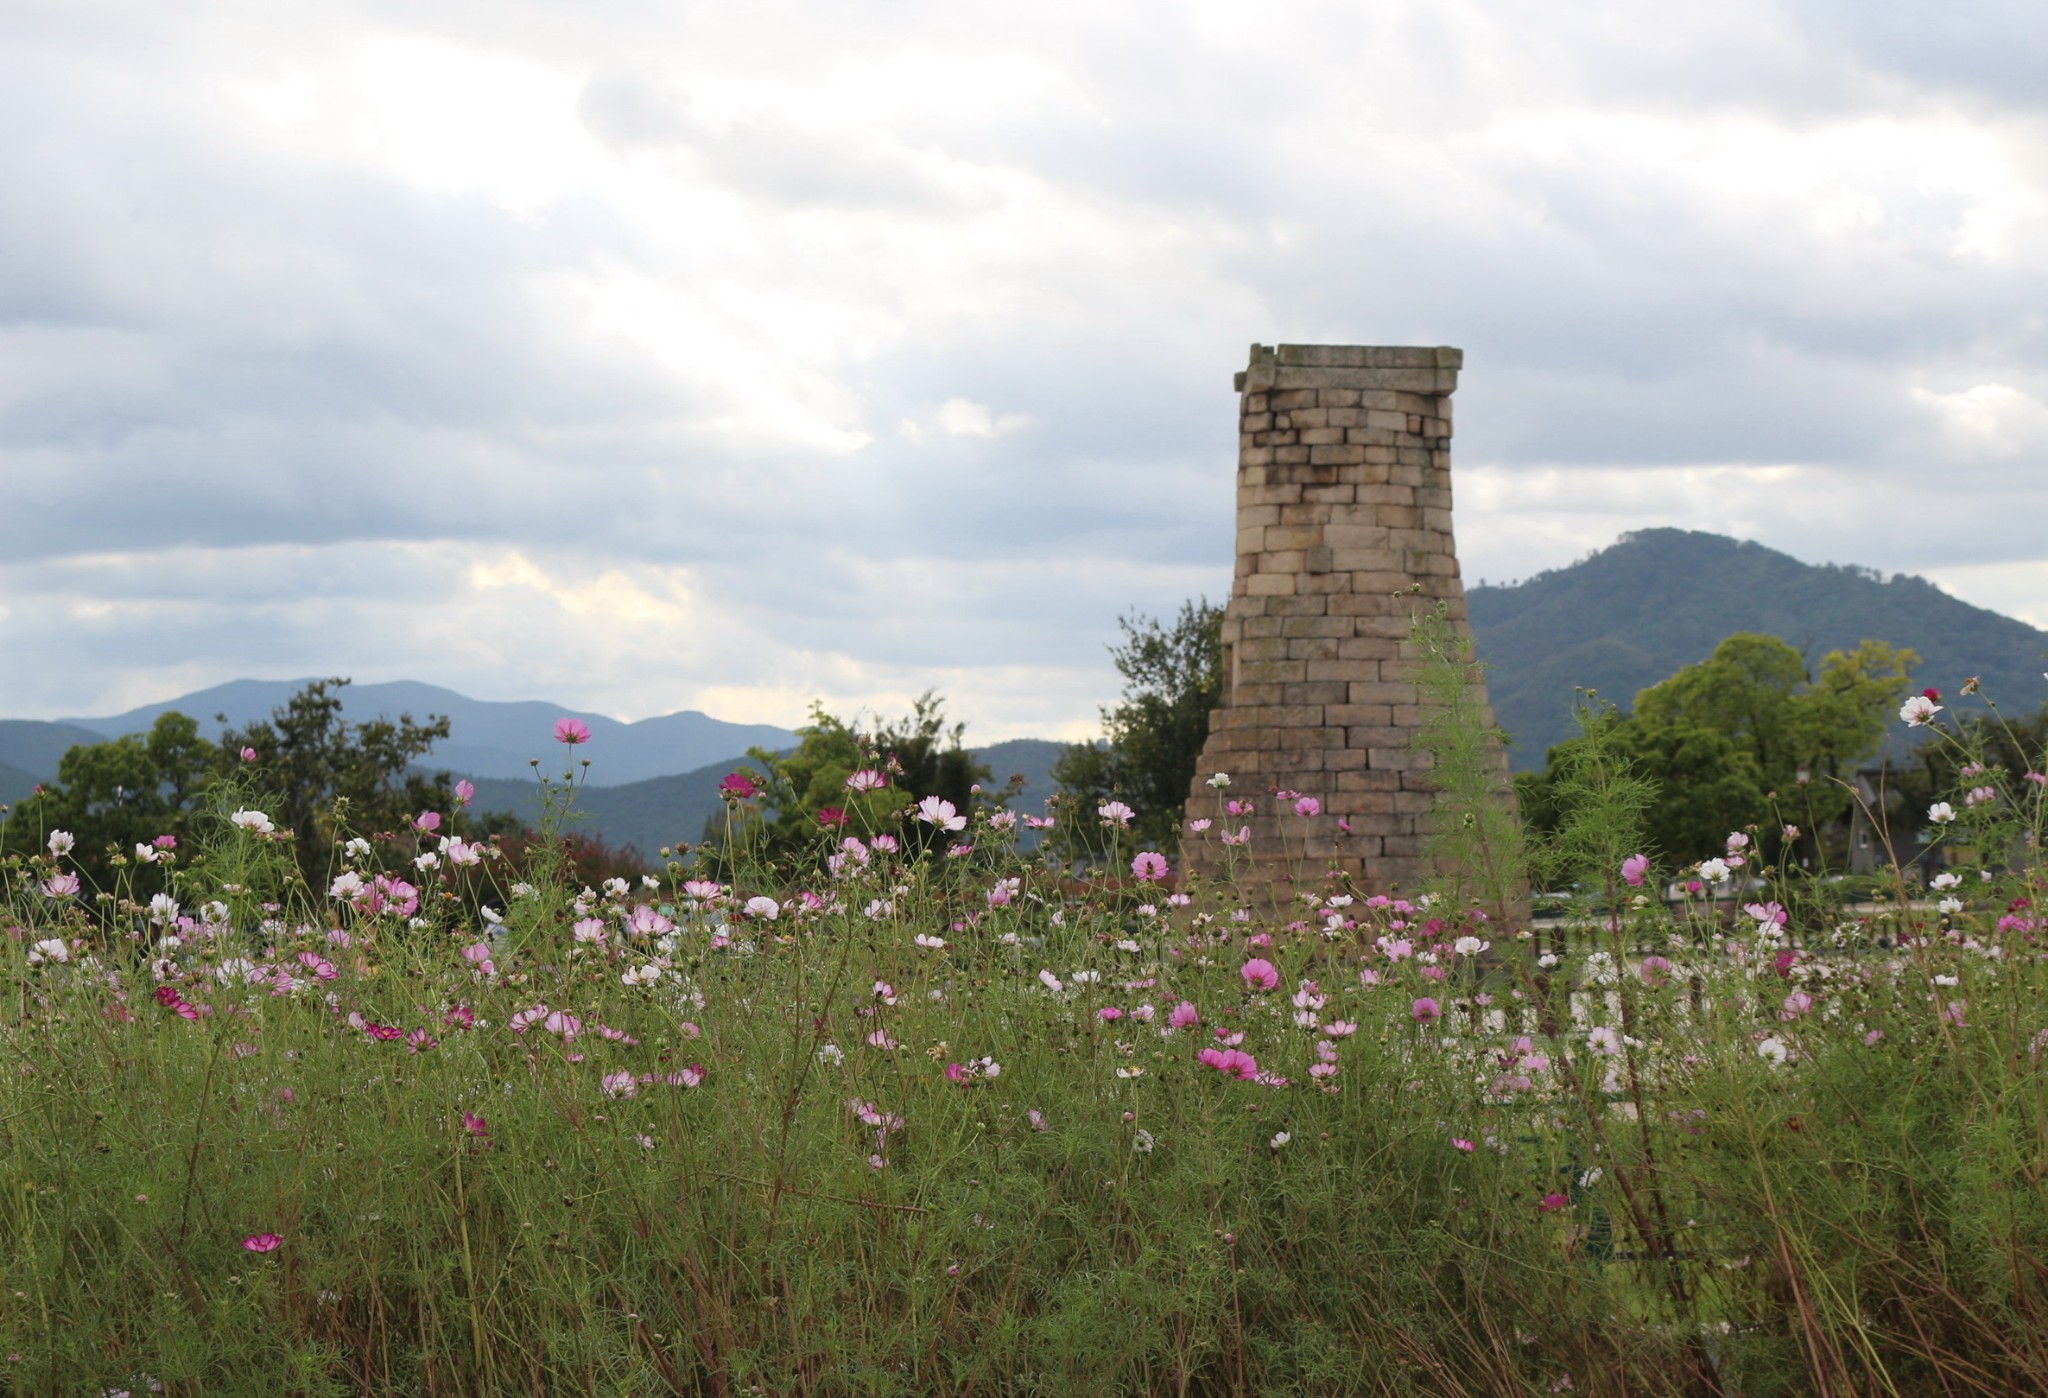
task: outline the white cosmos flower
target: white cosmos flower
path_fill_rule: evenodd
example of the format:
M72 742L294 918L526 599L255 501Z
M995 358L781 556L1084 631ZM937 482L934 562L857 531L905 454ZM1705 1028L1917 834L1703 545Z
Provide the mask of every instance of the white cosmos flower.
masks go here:
M1898 712L1901 720L1913 727L1925 726L1943 707L1923 694L1909 697L1901 706Z
M952 803L936 796L927 796L920 802L916 813L918 819L949 832L963 831L967 823L965 817L960 816Z
M238 809L230 815L230 822L238 827L256 834L266 834L273 833L275 828L271 818L262 812L250 809Z

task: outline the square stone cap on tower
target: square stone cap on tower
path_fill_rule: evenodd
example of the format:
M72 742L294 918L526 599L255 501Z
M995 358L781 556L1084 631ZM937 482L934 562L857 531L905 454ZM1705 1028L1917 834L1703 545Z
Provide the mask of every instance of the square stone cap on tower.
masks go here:
M1248 369L1235 375L1234 386L1239 393L1291 388L1355 387L1442 394L1453 392L1463 357L1462 349L1445 346L1426 347L1252 344Z

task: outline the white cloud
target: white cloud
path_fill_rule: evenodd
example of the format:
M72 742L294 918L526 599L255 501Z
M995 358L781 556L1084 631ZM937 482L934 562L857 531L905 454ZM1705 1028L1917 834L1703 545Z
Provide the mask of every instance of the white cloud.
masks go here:
M2008 458L2030 448L2038 452L2048 451L2048 404L2005 383L1984 383L1957 392L1941 393L1917 387L1913 390L1914 401L1937 414L1952 440L1969 454Z

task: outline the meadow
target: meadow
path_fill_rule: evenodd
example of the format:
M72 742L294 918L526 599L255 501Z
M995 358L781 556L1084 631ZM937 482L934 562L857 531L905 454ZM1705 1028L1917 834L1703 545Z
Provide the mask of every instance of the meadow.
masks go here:
M1881 907L1851 912L1816 872L1785 867L1769 826L1660 862L1634 844L1640 792L1593 740L1571 790L1573 818L1541 858L1579 882L1578 915L1542 925L1497 916L1445 885L1371 897L1295 860L1287 881L1249 879L1251 848L1217 881L1180 877L1177 853L1117 848L1121 806L1052 814L1104 827L1112 863L1084 881L1017 847L1020 827L1049 817L894 790L883 753L846 779L851 793L887 793L907 821L828 825L796 861L756 860L745 839L753 778L729 783L733 842L715 866L673 858L657 876L581 888L542 843L518 875L450 809L347 841L324 884L308 884L266 810L260 765L217 788L209 837L124 851L111 888L83 885L61 830L0 872L5 1071L0 1073L0 1360L9 1392L64 1394L2006 1394L2048 1384L2048 972L2041 950L2043 776L1985 767L1928 819L1966 857L1927 886L1901 872ZM1235 839L1230 803L1278 803L1307 829L1316 797L1219 779L1187 839ZM545 783L550 829L573 823L578 725L563 722L563 778ZM1899 721L1941 727L1934 700L1915 700Z

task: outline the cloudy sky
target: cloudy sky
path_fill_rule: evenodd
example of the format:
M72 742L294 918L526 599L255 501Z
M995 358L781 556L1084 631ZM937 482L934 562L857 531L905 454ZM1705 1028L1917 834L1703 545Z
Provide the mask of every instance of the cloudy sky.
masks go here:
M1096 1L764 0L760 3L0 0L0 678L0 716L102 714L239 676L431 680L482 698L546 698L631 719L691 706L728 718L795 723L811 701L894 712L936 687L975 739L1082 734L1118 686L1106 654L1118 617L1228 590L1235 438L1231 377L1253 341L1461 345L1455 452L1459 542L1468 581L1524 578L1652 524L1714 529L1820 560L1926 574L1964 598L2048 626L2048 20L2037 0L1729 0L1690 6L1548 0Z

